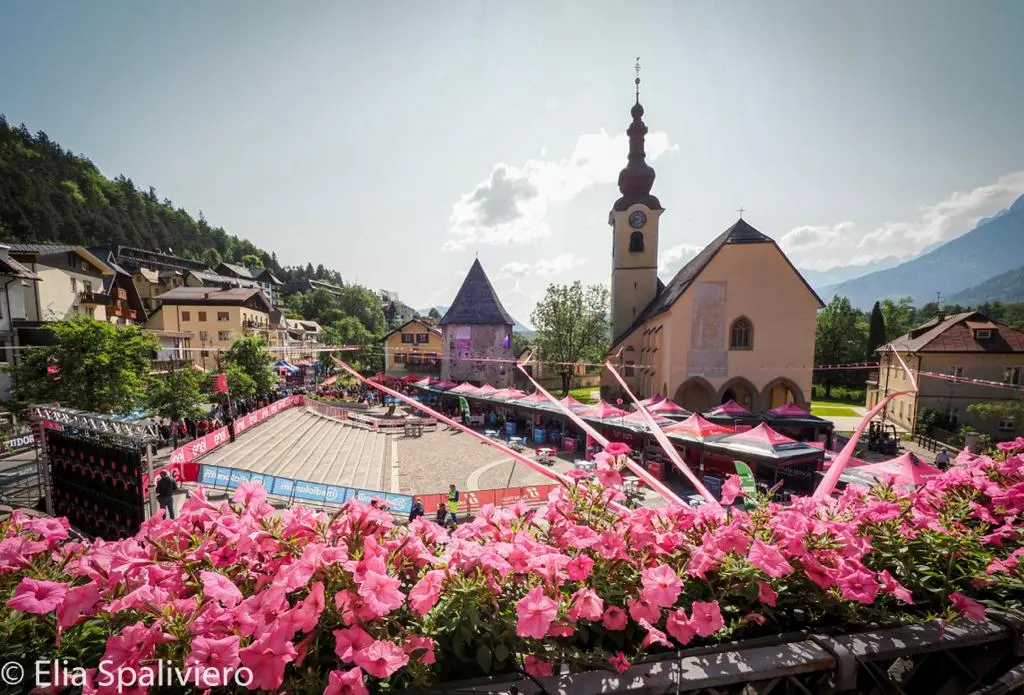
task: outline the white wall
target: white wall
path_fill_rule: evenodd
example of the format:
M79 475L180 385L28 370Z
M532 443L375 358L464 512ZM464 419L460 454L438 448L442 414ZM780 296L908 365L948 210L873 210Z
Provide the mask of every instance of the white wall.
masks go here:
M103 293L103 282L101 278L72 271L39 265L35 271L41 280L38 284L40 316L40 321L53 321L69 319L78 314L90 315L88 310L94 310L92 316L98 320L106 321L105 307L101 305L93 307L78 307L78 294L86 289L86 282L90 285L93 292Z

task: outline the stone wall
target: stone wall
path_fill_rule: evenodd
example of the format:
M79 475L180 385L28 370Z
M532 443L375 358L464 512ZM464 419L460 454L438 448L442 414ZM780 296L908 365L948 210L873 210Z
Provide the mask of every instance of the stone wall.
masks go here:
M442 338L444 355L441 378L459 383L466 381L492 385L497 388L506 388L512 385L515 367L512 362L511 335L512 327L505 325L444 325ZM510 360L502 362L496 360Z

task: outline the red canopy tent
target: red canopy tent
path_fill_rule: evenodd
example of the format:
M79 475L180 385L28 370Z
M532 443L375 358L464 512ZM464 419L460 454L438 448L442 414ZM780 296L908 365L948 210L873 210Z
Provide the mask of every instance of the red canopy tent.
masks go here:
M734 428L712 422L704 418L699 414L695 413L686 419L663 429L667 433L676 434L695 441L702 442L712 437L720 437L736 433Z
M399 381L406 384L413 384L422 381L427 378L417 375L413 374L409 374L405 376L400 378Z
M657 413L663 415L688 416L691 412L669 399L663 398L651 405L646 405L647 410L653 414Z
M713 417L733 417L749 415L752 414L747 409L733 400L730 400L706 412L706 415Z
M581 410L578 414L582 417L587 417L595 419L602 419L623 418L629 413L608 403L601 399L596 405Z
M777 458L778 453L789 449L807 447L804 443L794 440L772 429L767 425L763 423L745 432L733 434L718 440L718 444L725 444L752 451L755 453L773 458Z
M474 395L478 390L478 388L469 382L464 382L450 390L450 393L462 395Z
M659 394L656 394L651 397L640 401L641 404L648 408L653 405L665 400L665 397Z
M456 387L458 385L454 382L449 380L443 380L434 384L432 388L439 390L448 390Z
M783 405L772 409L768 411L768 414L779 417L806 417L811 414L793 403L787 403Z
M922 461L910 451L901 456L891 460L845 469L839 479L849 484L870 485L877 482L889 480L897 487L917 487L922 485L929 479L941 474L940 470Z

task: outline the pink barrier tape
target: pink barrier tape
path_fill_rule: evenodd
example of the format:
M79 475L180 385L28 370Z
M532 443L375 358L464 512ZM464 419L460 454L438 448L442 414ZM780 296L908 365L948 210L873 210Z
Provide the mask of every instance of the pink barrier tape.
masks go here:
M918 392L918 387L912 372L899 354L894 349L893 353L897 356L911 384L911 389L896 392L886 395L861 421L850 439L835 459L815 491L813 497L818 500L828 497L833 491L841 475L852 459L858 443L864 431L873 418L887 406L889 402L898 396Z
M544 388L525 370L524 365L530 363L528 361L518 365L519 370L524 374L537 391L547 398L551 403L593 439L605 448L610 441L576 414L566 407ZM669 504L683 505L682 500L669 488L633 460L627 458L626 467L647 485L662 495Z
M567 477L549 470L542 465L495 441L451 419L406 395L391 389L363 376L349 365L341 360L332 356L333 360L339 367L364 383L396 398L448 425L472 436L500 451L504 454L525 465L537 472L568 487L572 487L575 483ZM612 502L610 506L621 512L627 511L622 505Z
M711 492L706 488L701 480L696 476L685 462L651 415L628 387L618 371L614 368L609 360L604 364L632 400L638 411L642 413L649 428L664 452L672 462L688 479L712 507L722 509L721 505Z

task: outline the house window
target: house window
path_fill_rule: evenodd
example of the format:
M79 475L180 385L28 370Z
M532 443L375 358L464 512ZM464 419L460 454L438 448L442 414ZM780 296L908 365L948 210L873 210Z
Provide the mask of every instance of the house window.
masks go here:
M644 252L644 242L643 233L639 231L635 231L630 234L629 249L630 253Z
M955 378L962 378L964 375L964 366L954 366L950 368L950 374Z
M204 357L208 357L209 355L209 351L207 350L202 350L201 352L201 356Z
M76 259L76 254L72 252L68 252L68 268L74 268Z
M209 338L208 337L208 332L204 331L200 331L199 337L202 342L207 342Z
M992 334L991 329L976 329L974 332L974 336L976 340L986 340L991 338Z
M401 342L404 344L412 344L414 341L414 335L410 333L401 333Z
M198 312L198 321L203 322L207 321L207 316L206 312L202 311Z
M88 294L88 293L92 293L92 286L91 282L87 281L83 281L83 291Z
M217 312L217 320L220 321L229 321L229 312Z
M181 320L184 321L190 321L190 312L188 311L182 311L181 314Z
M394 364L404 364L406 361L406 355L403 353L394 353Z
M734 321L730 330L730 349L737 350L747 350L752 349L752 325L750 321L744 317L740 317Z
M1004 367L1003 381L1005 384L1014 385L1021 385L1021 367Z
M76 278L72 277L70 279L71 289L72 294L77 294L78 288L77 282Z
M1012 417L1008 417L1000 420L998 424L998 429L1001 431L1011 431L1011 432L1015 430L1015 419Z
M218 341L231 341L231 331L227 330L223 330L218 332Z
M429 341L429 334L425 333L420 333L416 334L416 344L427 344Z

